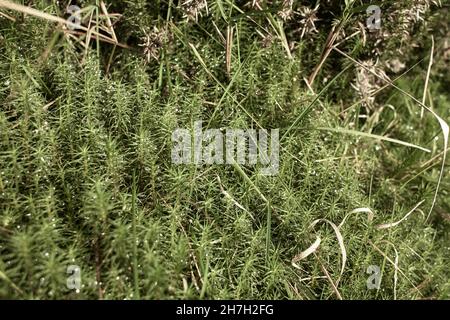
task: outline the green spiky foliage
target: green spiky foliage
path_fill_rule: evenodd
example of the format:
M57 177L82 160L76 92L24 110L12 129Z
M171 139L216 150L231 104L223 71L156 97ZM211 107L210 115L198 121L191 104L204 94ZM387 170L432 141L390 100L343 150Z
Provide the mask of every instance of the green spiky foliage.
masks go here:
M420 20L400 29L395 18L404 7L396 1L383 2L388 38L377 44L377 34L367 34L357 23L365 24L366 1L292 1L292 18L288 1L207 1L207 8L199 1L143 0L135 1L113 1L107 5L109 12L122 14L113 24L118 39L127 49L92 39L87 49L82 46L83 36L73 36L53 23L13 11L0 9L15 21L0 15L0 297L27 299L331 299L441 299L450 297L449 197L448 160L431 216L426 220L436 190L442 163L443 137L438 121L412 100L391 86L368 98L367 93L386 84L334 50L324 62L311 89L304 83L318 64L332 26L341 24L340 42L359 29L358 35L344 41L339 48L358 61L379 60L376 66L394 80L397 86L422 100L433 34L435 55L425 102L447 122L449 118L448 35L447 2L437 6L430 1L412 1L409 5L431 4ZM198 119L211 128L280 128L280 167L277 176L259 176L257 166L202 165L173 165L171 160L172 132L177 128L191 128ZM350 214L340 230L348 257L341 275L342 254L335 234L329 225L309 226L315 219L326 219L338 225L350 211L369 207L375 216L371 222L365 213ZM63 17L68 1L23 1L28 6ZM380 265L382 276L380 290L367 289L368 266ZM82 287L78 291L67 287L68 266L80 266ZM292 266L291 260L315 241L317 234L323 239L317 252ZM410 72L389 70L387 64L396 57L409 68L420 61ZM423 199L421 206L404 221L388 229L377 230L378 225L398 221ZM318 4L314 30L299 21ZM232 28L230 71L225 66L227 28ZM99 1L79 1L79 7L95 7L92 17L101 19ZM376 138L387 137L430 149L430 153ZM419 42L415 48L404 39ZM370 133L370 137L354 133Z

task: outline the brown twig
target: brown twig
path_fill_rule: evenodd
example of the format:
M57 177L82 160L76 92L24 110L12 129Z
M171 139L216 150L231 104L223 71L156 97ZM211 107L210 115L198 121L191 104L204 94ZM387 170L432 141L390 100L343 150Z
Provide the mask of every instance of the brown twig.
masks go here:
M226 48L226 70L228 77L230 77L231 71L231 54L233 38L233 27L228 26L227 29Z
M314 69L308 80L309 86L313 87L312 86L314 81L318 73L331 52L333 48L334 44L341 29L341 24L340 23L337 27L335 26L334 25L328 36L324 47L318 64Z
M33 8L8 1L4 0L0 0L0 8L4 8L30 15L43 19L54 22L56 22L69 27L73 27L84 31L85 33L89 31L89 29L81 25L75 24L67 20L57 16L55 16ZM91 33L96 36L100 41L102 41L120 46L120 47L129 48L127 45L121 44L116 41L118 39L110 38L98 32L94 31ZM64 30L64 32L75 34L85 34L81 32L76 32L69 30Z
M326 269L323 264L321 260L318 255L317 256L315 252L314 255L318 261L320 265L321 269L324 273L326 277L330 283L334 292L338 298L339 300L343 300L343 299L340 293L331 277Z

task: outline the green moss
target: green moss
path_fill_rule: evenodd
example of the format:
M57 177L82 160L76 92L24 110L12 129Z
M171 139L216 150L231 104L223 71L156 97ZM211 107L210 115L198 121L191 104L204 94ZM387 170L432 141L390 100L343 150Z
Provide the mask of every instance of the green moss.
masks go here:
M210 0L211 14L189 22L183 16L183 8L171 1L160 0L158 8L152 0L114 3L108 11L123 14L115 26L118 40L131 46L127 49L93 41L88 51L62 33L51 47L57 25L8 11L17 21L0 20L0 254L0 298L77 299L170 299L174 298L271 299L336 299L336 295L320 267L319 259L335 282L340 277L338 290L345 299L386 299L449 298L449 194L448 167L430 220L424 221L432 202L440 169L440 157L428 161L442 152L442 136L438 123L430 114L420 117L420 107L391 87L377 95L372 107L361 103L352 85L356 71L351 67L325 91L307 114L302 114L315 96L304 83L317 63L330 27L332 13L339 18L343 9L339 4L321 6L318 32L299 40L296 21L285 22L285 32L292 47L293 60L287 58L285 48L276 36L272 44L264 47L259 32L276 34L267 17L277 7L264 11L241 6L249 16L222 0L223 11ZM176 127L189 128L200 118L212 128L280 128L280 137L298 117L302 118L281 143L279 174L272 177L258 175L256 167L242 166L243 173L228 165L178 166L171 164L171 134ZM444 119L449 120L445 66L441 51L436 51L436 68L432 70L427 102ZM424 43L421 55L409 50L403 61L425 60L395 84L421 99L430 47ZM371 223L363 213L350 215L340 230L348 253L345 271L340 275L342 259L333 229L320 224L314 230L308 227L316 219L327 219L338 225L349 212L357 208L371 208L375 214ZM171 34L159 49L159 58L148 61L138 43L155 26ZM316 129L342 127L410 142L431 149L431 154L387 142ZM313 90L318 93L349 61L333 52L314 84ZM323 239L319 251L299 263L301 270L292 267L291 259L314 242L316 232ZM367 267L371 265L382 266L383 276L380 290L367 290ZM228 24L234 28L230 76L226 74L224 37ZM372 46L349 41L341 49L362 59L370 57ZM78 292L66 287L69 265L80 266L82 289ZM376 225L397 221L423 199L421 209L393 229L377 230ZM35 0L35 8L62 15L65 8ZM363 15L354 14L344 28L349 33ZM432 7L430 27L442 11ZM434 29L436 47L444 40L438 29ZM395 260L395 249L398 254L398 273L387 259ZM397 53L392 50L380 55L387 60ZM188 45L195 45L198 55Z

